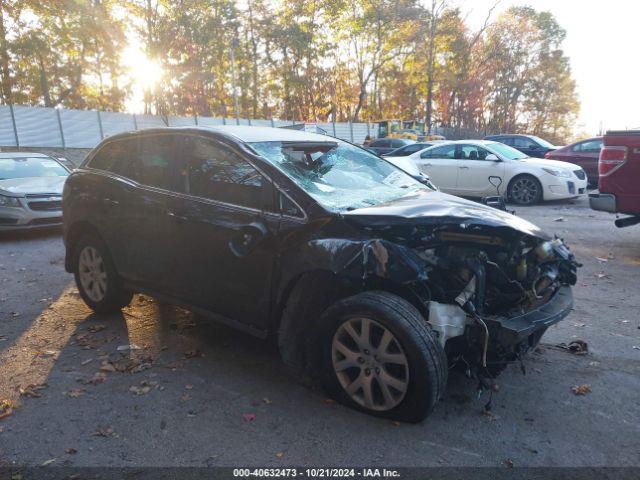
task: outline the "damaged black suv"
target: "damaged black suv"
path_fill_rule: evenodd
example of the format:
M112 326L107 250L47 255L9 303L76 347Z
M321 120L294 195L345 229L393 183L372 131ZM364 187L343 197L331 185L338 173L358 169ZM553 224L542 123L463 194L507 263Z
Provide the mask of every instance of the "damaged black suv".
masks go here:
M333 397L347 405L375 415L407 421L420 421L430 412L445 390L448 370L456 364L480 378L490 379L536 345L547 328L569 314L578 263L561 240L549 238L531 223L508 213L432 190L384 160L360 148L331 137L291 130L255 127L159 128L114 136L100 143L66 182L63 199L66 269L74 274L82 299L96 312L111 312L128 304L134 292L144 292L184 306L262 338L276 338L284 363L320 380Z

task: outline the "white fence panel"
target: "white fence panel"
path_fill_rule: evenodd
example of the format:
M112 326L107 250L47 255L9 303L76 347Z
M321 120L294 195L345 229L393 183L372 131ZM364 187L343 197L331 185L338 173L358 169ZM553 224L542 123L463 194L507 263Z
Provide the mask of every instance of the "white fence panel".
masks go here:
M14 112L18 133L18 137L20 146L44 147L44 146L55 147L62 147L63 145L61 134L56 111L52 108L36 108L20 106L14 106Z
M338 138L343 139L349 141L351 141L351 131L350 127L348 123L344 123L340 122L342 123L336 123L335 126L335 136Z
M271 120L256 119L252 119L251 121L251 125L254 126L266 127L270 127L273 125L272 124Z
M196 121L195 117L179 116L170 116L167 118L169 126L173 127L184 126L196 126Z
M144 114L139 115L135 115L135 119L138 130L149 128L160 127L165 127L167 126L164 120L161 116Z
M65 147L72 148L92 148L98 144L101 140L100 126L98 120L98 111L71 110L61 109L60 112Z
M353 138L352 142L357 144L361 144L364 142L365 138L369 133L368 127L366 123L352 123Z
M119 133L132 131L135 130L135 125L133 115L124 113L114 112L100 112L100 116L104 137L112 136Z
M223 125L225 121L221 118L211 117L202 117L198 116L197 118L198 122L198 125L203 126L216 126Z
M0 145L5 146L16 146L16 140L12 117L11 116L11 111L9 105L0 105Z

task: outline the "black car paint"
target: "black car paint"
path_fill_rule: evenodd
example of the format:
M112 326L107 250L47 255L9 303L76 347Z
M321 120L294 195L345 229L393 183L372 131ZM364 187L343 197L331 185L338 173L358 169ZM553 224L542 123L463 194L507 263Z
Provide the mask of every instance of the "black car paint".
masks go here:
M161 134L169 129L156 129L115 136L102 143L68 179L63 196L64 236L67 249L66 270L73 272L73 245L81 231L90 228L103 238L110 249L117 269L131 289L163 296L263 338L278 330L279 317L293 285L306 274L321 272L343 279L356 288L397 288L414 296L414 302L421 303L420 285L429 275L429 265L417 255L413 248L433 239L437 232L455 232L465 235L488 235L512 241L523 238L545 240L550 238L536 227L520 218L490 207L435 191L428 191L384 204L340 213L326 211L278 169L254 152L250 146L228 134L197 128L171 128L172 133L205 136L233 150L254 166L267 180L262 210L255 210L145 186L111 173L88 168L87 164L103 144L128 137ZM267 232L251 250L240 256L231 248L246 228ZM277 195L285 195L299 207L299 215L284 215L275 208ZM507 317L495 319L498 326Z
M500 135L493 135L487 136L483 139L504 143L520 151L530 157L537 158L543 158L547 152L555 150L555 148L549 148L540 144L536 139L529 135L515 134L504 134ZM517 139L527 139L532 145L529 147L524 147L515 145L514 142Z

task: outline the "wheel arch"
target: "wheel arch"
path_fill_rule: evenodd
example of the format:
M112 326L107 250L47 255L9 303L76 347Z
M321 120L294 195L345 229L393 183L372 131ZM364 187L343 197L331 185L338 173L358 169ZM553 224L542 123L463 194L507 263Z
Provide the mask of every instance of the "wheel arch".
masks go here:
M65 245L66 249L65 260L65 270L70 273L73 273L77 267L75 263L74 252L77 244L82 237L87 234L95 235L104 241L104 239L95 226L88 221L84 220L75 223L69 228L65 236Z
M271 331L276 336L280 353L284 362L296 373L315 378L319 370L319 345L315 341L323 312L337 301L367 291L381 291L401 297L416 307L426 320L428 312L425 302L411 286L397 283L385 278L371 277L364 280L338 274L328 270L313 270L300 273L291 279L283 290L275 309Z
M541 190L541 195L540 200L544 200L545 188L543 183L540 177L540 174L534 171L527 169L528 170L518 172L511 177L507 184L506 193L509 198L511 197L511 188L513 184L518 178L525 177L532 177L537 181L540 186Z

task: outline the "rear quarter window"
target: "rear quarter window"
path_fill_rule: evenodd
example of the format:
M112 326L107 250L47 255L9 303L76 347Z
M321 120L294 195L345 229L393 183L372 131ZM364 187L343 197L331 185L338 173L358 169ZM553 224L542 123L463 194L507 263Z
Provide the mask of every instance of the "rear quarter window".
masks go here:
M136 157L137 153L137 139L129 138L110 142L102 146L94 156L87 164L89 168L106 171L120 175L127 176L128 167Z

